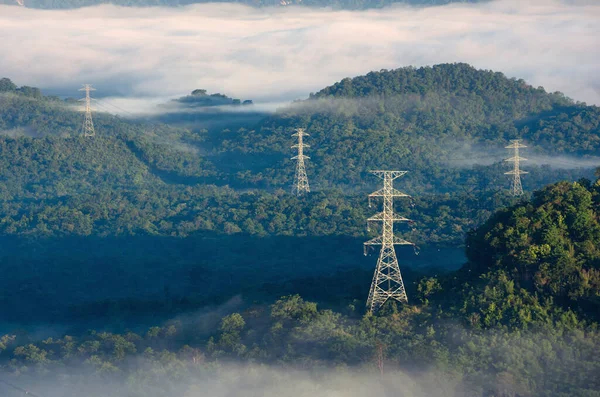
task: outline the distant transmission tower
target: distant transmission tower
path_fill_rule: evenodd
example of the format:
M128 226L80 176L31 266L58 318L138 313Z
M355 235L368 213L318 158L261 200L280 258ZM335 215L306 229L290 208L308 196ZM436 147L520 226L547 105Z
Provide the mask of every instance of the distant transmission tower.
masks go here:
M409 219L396 215L393 207L394 197L411 197L393 188L393 180L405 175L408 171L372 171L371 173L383 179L384 188L369 195L369 205L371 205L371 199L375 197L383 197L383 211L368 219L368 222L382 222L382 235L368 241L364 245L366 256L369 246L382 245L367 302L367 307L372 312L377 312L390 298L400 302L408 302L407 296L400 271L395 251L394 245L415 245L394 235L393 226L395 222L411 222Z
M79 101L84 101L85 105L85 116L82 128L83 134L85 136L94 136L95 132L92 117L90 91L96 91L90 84L84 84L82 88L78 91L85 91L85 98Z
M303 129L300 128L291 136L298 137L298 143L291 148L297 148L298 153L297 156L292 157L292 160L297 160L294 182L292 188L292 194L299 196L303 195L302 194L310 192L309 184L306 172L304 160L306 159L310 159L310 157L304 155L303 151L305 147L311 147L308 145L303 143L303 136L309 136L309 134L305 133Z
M512 171L506 172L505 175L513 175L513 179L511 185L511 192L513 196L519 196L523 194L523 190L520 175L529 173L524 171L520 170L520 161L528 160L519 156L519 148L527 148L519 142L522 140L511 140L511 144L505 147L508 149L514 149L514 156L505 160L505 161L514 163L514 167Z

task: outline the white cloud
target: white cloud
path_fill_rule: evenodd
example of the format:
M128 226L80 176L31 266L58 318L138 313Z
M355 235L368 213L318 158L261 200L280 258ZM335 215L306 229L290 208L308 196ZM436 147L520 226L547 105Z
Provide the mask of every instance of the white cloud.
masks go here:
M600 104L600 50L600 4L553 0L541 1L498 0L490 3L423 8L397 7L356 12L303 8L274 8L258 9L232 4L208 4L177 8L124 8L106 5L82 9L53 11L0 6L0 75L9 77L19 84L33 85L55 90L71 88L75 97L80 83L96 83L99 97L106 93L138 97L167 97L186 93L196 88L225 93L236 98L275 101L299 98L341 79L385 68L390 69L410 65L420 66L446 62L467 62L477 67L501 71L511 77L523 78L535 86L542 85L551 91L558 90L577 100Z

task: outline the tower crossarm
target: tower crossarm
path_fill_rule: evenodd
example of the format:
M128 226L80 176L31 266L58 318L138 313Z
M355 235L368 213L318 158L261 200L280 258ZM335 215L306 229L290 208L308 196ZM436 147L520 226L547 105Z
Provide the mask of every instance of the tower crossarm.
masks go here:
M364 249L364 255L366 256L368 253L369 247L374 246L382 246L384 245L383 236L379 236L367 241L363 243ZM415 244L399 237L395 236L394 235L392 243L390 244L395 245L410 245L414 247L415 247Z
M505 147L507 149L525 148L527 147L527 146L520 143L520 140L511 140L511 144Z
M375 197L382 197L386 196L397 197L411 197L411 196L400 191L394 188L393 188L388 192L385 188L376 191L370 194L369 195L370 198Z
M510 162L523 161L527 161L527 159L519 156L520 157L513 157L505 159L504 161Z
M382 236L378 236L374 238L363 243L365 247L366 246L381 245L383 242Z
M92 84L83 84L83 87L78 90L79 91L95 91L97 90L90 85Z
M383 212L381 212L367 219L367 221L371 222L377 222L377 221L381 222L389 220L397 222L412 222L412 220L394 213L393 214L388 216Z
M396 179L406 174L409 171L392 171L376 170L372 170L374 171L370 171L370 173L375 175L381 178L381 179L385 179L387 177L386 176L392 180Z
M366 246L369 246L382 245L383 241L382 236L379 236L374 238L363 243L365 247ZM410 245L414 246L415 244L399 237L398 236L394 236L393 240L393 244L396 245Z
M302 159L302 160L306 159L310 159L310 157L305 155L298 155L291 158L293 160L297 160Z
M514 170L503 173L506 175L518 175L527 174L530 172L524 171L520 170Z
M298 128L296 131L296 133L292 134L293 137L304 136L310 136L310 134L306 133L303 128Z

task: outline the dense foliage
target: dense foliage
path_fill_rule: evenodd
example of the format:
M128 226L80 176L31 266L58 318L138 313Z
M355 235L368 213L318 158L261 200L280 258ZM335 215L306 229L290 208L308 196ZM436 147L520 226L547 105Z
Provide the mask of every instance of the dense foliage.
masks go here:
M7 79L0 80L0 241L0 260L13 276L0 282L5 310L10 319L25 321L33 310L41 316L68 317L78 313L110 317L116 306L129 313L189 308L232 296L218 285L224 270L231 288L262 299L295 292L324 303L361 298L374 258L361 256L361 242L369 237L364 222L374 210L368 208L365 194L378 185L366 172L385 163L412 170L397 186L415 196L414 202L399 203L398 210L416 222L416 227L397 229L422 249L419 256L407 251L401 260L421 272L455 268L464 260L461 249L465 233L486 220L495 210L513 202L501 187L506 184L502 165L451 165L448 144L457 137L502 145L508 135L483 120L505 123L516 132L515 120L528 120L522 131L544 130L547 135L567 124L566 145L574 135L579 145L594 139L597 108L574 104L558 94L549 94L498 74L459 64L417 69L409 68L379 72L341 82L262 121L256 128L193 130L170 126L196 122L172 112L168 125L151 121L132 121L102 113L94 114L97 136L90 140L80 136L82 115L72 106L74 101L42 96L38 89L17 86ZM289 160L292 127L305 124L311 134L309 173L314 193L302 199L287 194L293 168ZM529 167L524 187L542 185L560 178L578 179L582 170L556 170L545 167ZM206 109L215 101L233 104L233 98L197 90L177 101L175 111L182 106ZM336 272L344 272L348 288L323 293L317 287ZM550 111L556 105L583 112L588 116L565 118ZM262 273L253 271L256 258L261 258ZM405 270L408 283L417 280L409 270ZM527 114L545 111L539 118L527 118ZM336 268L323 268L321 263L337 263ZM104 285L91 293L90 285ZM64 255L77 247L77 254Z
M600 225L598 221L600 214L600 184L591 185L586 181L570 184L565 182L547 187L535 193L531 202L526 203L500 211L487 223L476 231L470 234L467 240L467 255L470 263L469 268L475 271L492 266L495 271L508 275L515 281L515 288L523 288L537 294L541 297L551 297L559 303L570 306L577 305L584 311L597 315L600 311Z

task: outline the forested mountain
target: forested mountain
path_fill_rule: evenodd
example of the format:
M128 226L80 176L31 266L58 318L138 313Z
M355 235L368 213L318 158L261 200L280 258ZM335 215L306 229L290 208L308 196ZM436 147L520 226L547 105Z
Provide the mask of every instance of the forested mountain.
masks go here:
M366 196L379 182L367 172L378 167L407 169L411 172L397 182L397 187L414 196L414 202L397 203L399 211L416 222L416 227L398 230L421 248L421 253L405 252L402 257L408 282L415 281L411 272L446 271L461 265L464 234L487 219L497 209L515 202L506 192L508 181L502 161L506 140L521 135L542 145L529 145L530 152L592 154L598 134L598 108L575 103L560 94L550 94L498 73L477 70L463 64L377 72L338 83L241 129L183 128L191 120L171 112L168 125L155 121L122 119L102 112L93 115L98 135L90 139L80 136L82 118L73 101L43 96L37 88L18 87L7 79L0 80L0 260L13 276L1 279L3 305L10 320L27 321L36 309L42 317L66 318L84 312L102 319L120 307L126 316L153 311L183 310L230 298L232 289L263 300L300 290L306 298L333 303L361 298L375 258L361 256L362 241L373 235L365 229L365 219L376 210L367 207ZM297 127L305 127L310 134L308 171L313 193L302 199L288 193L293 173L291 132ZM592 170L529 166L523 183L526 189L563 179L592 178ZM338 273L344 274L346 287L325 292L317 287ZM464 147L478 148L493 164L479 166ZM188 103L205 102L206 92L199 91L178 101ZM224 292L219 286L224 271L231 288ZM217 96L234 107L232 98ZM500 148L500 152L486 153L488 147ZM322 263L336 263L335 267L322 268ZM105 285L90 293L90 285ZM263 271L253 270L257 259Z
M345 271L356 284L356 267L371 268L371 258L361 257L361 242L368 237L363 223L370 212L363 195L348 196L337 192L321 192L299 199L281 190L237 190L223 185L234 178L212 163L211 149L213 134L205 131L194 132L153 122L134 122L102 113L94 114L97 136L90 138L80 136L82 114L73 109L73 101L41 96L39 90L18 87L4 78L0 100L0 200L0 261L11 276L0 281L5 318L19 322L37 319L104 318L120 307L130 316L172 310L174 304L181 310L232 297L218 285L226 271L230 289L261 297L293 292L297 285L311 285L310 277ZM410 234L419 244L441 244L442 252L452 258L443 265L457 267L463 259L459 248L444 248L443 244L460 244L464 232L487 217L495 207L509 198L494 191L478 198L467 192L459 195L417 197L415 206L406 208L421 225ZM410 259L417 267L432 266L439 254L437 248L416 258L411 251ZM327 297L317 288L312 296L332 301L348 298L349 290L329 291ZM323 269L318 262L340 261L335 268ZM254 271L255 258L261 258L261 273ZM321 251L320 245L330 244L336 249ZM233 133L216 131L217 136Z
M422 6L429 6L442 5L454 3L477 3L486 0L243 0L229 1L225 0L224 2L240 3L252 6L286 6L293 5L323 7L331 7L345 9L357 9L378 8L393 4L404 4ZM124 6L135 6L139 7L148 6L168 6L173 7L201 3L208 3L214 1L205 0L108 0L25 0L24 2L27 7L47 9L62 9L84 7L106 3ZM0 0L0 4L16 4L16 0Z
M531 188L537 188L560 178L573 178L568 173L540 168L539 163L561 162L557 155L598 155L600 146L600 108L574 102L559 93L546 93L543 88L531 87L521 80L510 79L497 72L477 70L465 64L445 64L432 67L408 68L370 73L364 76L344 80L282 110L253 129L242 129L236 134L221 134L216 145L228 165L239 171L237 177L243 181L284 184L290 177L290 138L287 132L292 127L305 127L310 136L305 141L312 146L306 153L312 158L308 163L313 185L319 188L340 188L351 192L364 185L368 169L406 169L411 171L402 183L413 193L463 190L465 186L476 185L478 189L496 189L506 181L501 175L502 159L509 156L504 147L509 139L522 138L529 146L522 155L533 160L540 156L547 157L533 166L523 163L531 173L523 182ZM479 163L496 165L488 167L469 167Z

